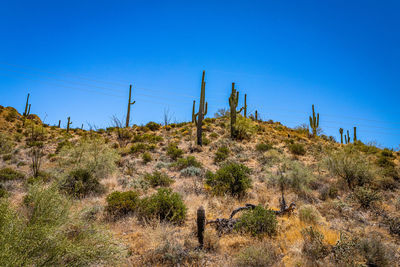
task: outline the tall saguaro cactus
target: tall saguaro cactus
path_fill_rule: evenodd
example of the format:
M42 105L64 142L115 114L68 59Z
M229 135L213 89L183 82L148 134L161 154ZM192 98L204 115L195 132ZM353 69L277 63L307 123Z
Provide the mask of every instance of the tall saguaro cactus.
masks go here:
M195 100L193 100L192 116L192 123L196 122L195 121Z
M129 92L128 106L127 109L126 123L126 127L129 127L130 117L130 111L131 105L135 104L136 101L131 102L131 97L132 85L130 85Z
M310 126L312 129L314 138L317 134L317 129L319 126L319 113L318 113L316 118L315 114L314 105L312 105L312 116L309 117L310 122Z
M258 111L256 109L255 114L255 121L258 121Z
M348 138L347 143L350 143L350 137L349 130L347 130L347 140Z
M356 142L357 140L356 127L354 127L354 131L353 142Z
M200 206L197 211L197 235L200 246L200 248L203 248L204 242L204 234L206 222L205 209L204 210L203 206Z
M344 136L345 142L345 144L348 144L348 139L346 133Z
M231 121L231 137L232 139L236 138L237 132L235 127L236 121L236 117L237 113L239 113L245 108L243 107L237 111L236 109L238 105L239 96L239 92L235 90L235 84L233 81L232 85L232 89L231 94L229 98L230 113Z
M70 117L68 117L67 120L68 120L67 125L67 132L69 132L70 126L72 123L70 120Z
M31 105L29 103L29 99L30 95L28 92L26 103L25 109L23 115L25 117L29 115L30 111L30 107Z
M340 127L339 132L341 136L341 144L343 144L343 128L341 128Z
M61 120L59 120L58 127L59 129L61 125Z
M245 94L244 97L244 117L247 118L247 94Z
M195 100L193 103L193 110L192 119L194 122L197 128L197 144L201 146L202 146L202 122L207 113L207 109L208 105L205 101L205 83L204 78L205 80L205 72L204 70L202 75L201 90L199 110L197 113L194 113L195 107Z

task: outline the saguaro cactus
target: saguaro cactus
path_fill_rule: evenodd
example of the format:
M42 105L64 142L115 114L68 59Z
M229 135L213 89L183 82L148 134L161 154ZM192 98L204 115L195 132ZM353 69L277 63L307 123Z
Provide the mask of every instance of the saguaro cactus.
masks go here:
M195 100L193 100L192 116L192 123L196 122L195 121Z
M205 210L203 207L204 206L200 206L197 211L197 235L200 246L200 248L203 248L204 242L204 234L206 221Z
M356 127L354 127L354 131L353 142L356 142L357 140Z
M314 105L312 105L312 116L309 117L310 123L310 127L311 127L313 132L313 136L316 136L317 134L317 129L319 126L319 113L318 113L316 118L315 114Z
M72 123L70 120L70 117L68 117L67 120L68 120L67 125L67 132L69 132L70 126Z
M59 120L58 127L59 129L61 125L61 120Z
M347 139L348 137L347 143L350 143L350 137L349 130L347 130Z
M343 144L343 128L341 128L340 127L339 132L341 136L341 144Z
M205 80L204 82L205 76L205 72L204 70L202 75L201 90L199 110L197 113L194 113L195 105L195 100L193 103L193 110L192 119L195 123L197 128L197 144L201 146L202 146L202 122L207 113L207 109L208 105L205 101Z
M28 116L30 111L30 107L29 100L30 95L28 92L26 103L25 109L23 115L24 117ZM29 106L29 111L28 109Z
M245 94L244 97L244 117L247 118L247 94Z
M129 127L130 117L130 111L131 105L135 104L136 101L131 102L131 97L132 85L130 85L129 92L128 106L127 110L126 123L126 127Z
M255 114L255 121L258 121L258 111L256 109Z
M236 91L235 87L235 83L232 83L232 89L231 94L229 98L230 113L231 121L231 138L236 138L237 134L236 128L235 127L236 121L236 117L237 113L239 113L245 108L243 107L237 111L236 109L238 104L239 96L239 92Z
M345 144L348 144L348 141L346 133L344 136L345 140Z

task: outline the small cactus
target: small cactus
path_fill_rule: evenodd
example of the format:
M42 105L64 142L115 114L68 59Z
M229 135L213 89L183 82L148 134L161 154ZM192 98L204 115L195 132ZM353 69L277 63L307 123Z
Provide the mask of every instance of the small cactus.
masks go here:
M197 235L201 250L203 248L204 244L204 234L206 222L205 209L202 207L204 206L200 206L197 211Z
M72 123L70 120L70 117L68 117L67 120L68 120L67 125L67 132L69 132L70 126Z
M312 105L312 116L309 117L310 123L310 127L312 128L313 136L315 137L317 134L317 130L319 126L319 113L318 113L316 118L315 114L314 105Z
M208 104L205 101L205 80L204 82L205 76L205 71L203 71L202 77L201 88L201 92L199 110L197 113L194 113L195 107L195 101L193 101L192 120L195 124L197 128L197 144L201 146L202 146L202 122L207 113Z
M239 113L245 108L243 107L237 111L236 109L238 105L239 96L239 92L236 91L235 87L235 83L232 83L232 89L231 94L229 98L230 113L231 121L231 137L232 139L236 138L236 134L237 135L235 126L236 122L236 117L237 113Z
M339 132L341 136L341 144L343 144L343 128L341 128L340 127Z
M130 117L130 111L131 105L135 104L137 102L135 101L131 102L131 97L132 85L130 85L129 92L128 106L127 110L126 123L126 127L129 127Z

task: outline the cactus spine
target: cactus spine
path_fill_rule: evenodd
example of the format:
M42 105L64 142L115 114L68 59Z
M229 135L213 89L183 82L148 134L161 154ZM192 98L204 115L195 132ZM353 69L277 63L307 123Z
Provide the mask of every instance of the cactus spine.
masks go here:
M197 113L194 113L195 105L195 100L193 103L193 109L192 120L194 121L197 128L197 144L201 146L202 146L202 122L207 113L207 109L208 105L205 101L205 80L204 82L205 76L205 71L203 71L202 77L201 88L201 92L199 110Z
M341 144L343 144L343 128L341 128L340 127L339 132L341 136Z
M319 113L318 113L316 118L315 114L314 105L312 105L312 116L309 117L310 123L310 127L312 128L313 136L315 137L317 134L317 129L319 126Z
M127 110L126 123L126 127L129 127L130 117L130 111L131 105L135 104L136 101L131 102L131 97L132 85L130 85L129 92L128 106Z
M67 132L69 132L70 126L72 123L70 120L70 117L68 117L67 120L68 120L67 125Z
M247 94L245 94L244 97L244 117L247 118Z
M204 234L206 221L205 210L203 207L204 206L200 206L197 211L197 235L200 246L200 248L203 248L204 242Z
M354 127L354 131L353 142L356 142L357 140L356 127Z
M59 120L58 127L59 129L61 125L61 120Z
M30 95L28 92L26 103L25 109L23 115L24 117L28 116L30 111L30 107L31 105L29 103L29 99ZM29 111L28 109L29 107Z
M235 87L235 83L232 83L232 89L231 94L229 98L230 113L231 121L231 137L232 139L236 138L237 135L235 126L236 122L236 117L237 113L239 113L245 108L243 107L237 111L236 110L238 104L239 96L239 92L236 91Z

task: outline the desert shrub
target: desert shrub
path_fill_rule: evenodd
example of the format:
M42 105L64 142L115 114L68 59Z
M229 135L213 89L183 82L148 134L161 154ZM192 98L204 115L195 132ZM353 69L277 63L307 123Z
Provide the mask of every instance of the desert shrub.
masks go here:
M273 148L272 144L271 144L267 142L263 142L265 143L260 143L256 145L256 151L259 152L265 152Z
M242 267L267 267L272 266L278 262L279 262L279 255L277 249L272 244L268 243L260 243L260 244L248 246L240 250L239 254L235 257L235 266Z
M12 155L10 154L6 154L2 157L3 161L8 161L12 159Z
M339 192L337 186L333 184L334 185L327 185L322 187L320 191L320 199L325 201L326 200L329 198L333 199L337 197Z
M155 122L151 122L153 121L149 122L145 125L145 126L151 130L151 131L155 131L160 129L161 127L161 125Z
M312 227L308 227L310 228L306 228L301 231L303 238L304 241L302 251L304 254L310 261L315 262L326 257L329 253L330 252L329 248L330 247L323 242L324 237L322 233Z
M215 174L210 171L206 172L206 183L211 189L214 194L219 195L223 195L227 193L233 196L238 197L243 197L247 189L251 188L252 182L249 176L251 170L243 164L229 163L218 169Z
M248 233L254 236L265 234L269 236L274 235L277 231L277 220L274 212L267 208L263 208L262 206L258 206L251 210L245 211L239 219L234 228L238 231Z
M219 147L215 154L214 158L214 162L216 163L219 163L225 160L229 157L230 151L228 147L226 146L223 146Z
M8 192L7 191L1 183L0 185L0 199L3 198L7 197L8 196Z
M163 172L155 171L152 174L148 173L144 175L145 180L149 182L149 183L152 187L163 186L161 187L166 187L173 183L174 181L173 179L169 178L167 174Z
M217 139L219 135L217 133L213 132L214 133L210 133L209 137L213 139Z
M160 188L156 193L148 197L143 198L140 203L139 212L139 218L146 220L150 220L155 218L161 221L165 221L180 224L184 222L186 217L187 212L187 208L183 201L181 196L177 193L171 191L173 190L166 188Z
M306 152L304 146L302 144L298 143L290 143L288 146L290 152L295 155L305 155Z
M4 134L5 133L0 133L0 154L6 154L11 153L12 149L13 149L14 145L10 137Z
M388 176L381 176L383 177L379 177L374 180L374 184L379 188L383 190L393 190L397 188L398 186L398 184L392 177Z
M106 201L107 201L107 205L105 209L107 213L115 218L123 216L131 213L135 211L137 208L139 204L140 198L139 200L139 195L137 192L133 191L129 191L123 192L115 191L113 192L107 196Z
M29 188L29 192L24 200L26 217L16 210L20 207L15 208L4 200L0 200L0 266L89 266L107 264L117 264L123 255L122 248L115 241L111 239L111 235L92 223L84 222L70 213L70 201L58 192L54 186L44 188L36 185Z
M170 143L167 148L167 155L173 160L175 160L183 156L183 150L178 148L177 144L173 143Z
M152 161L152 157L150 153L146 152L142 154L142 159L144 163L145 164L146 164Z
M251 119L243 117L239 115L237 118L235 126L235 138L238 140L248 140L256 133L257 129L256 125Z
M57 144L56 150L55 153L59 153L64 147L69 147L69 148L73 146L73 144L67 139L65 139L63 140Z
M61 190L74 197L79 198L85 197L91 194L96 194L101 193L105 190L97 178L89 171L85 169L77 169L71 171L60 183L59 187Z
M162 141L163 139L162 137L154 134L138 134L133 136L132 141L133 143L138 142L145 142L154 144Z
M10 122L14 122L17 117L18 117L18 113L15 109L11 109L11 111L10 109L5 117L6 121Z
M347 183L348 187L352 190L356 186L361 186L370 183L373 179L373 175L367 162L368 162L366 158L362 156L358 153L351 151L340 151L330 155L326 160L326 164L332 175L336 175L342 178Z
M17 180L21 180L25 178L25 175L22 173L11 168L5 167L7 168L0 169L0 182L2 181Z
M149 150L149 145L144 143L137 143L133 144L130 148L130 153L134 154L141 153L145 152L145 151Z
M39 171L37 175L38 176L32 176L27 179L27 183L29 184L33 184L39 182L43 183L47 183L52 180L52 175L50 173L42 171Z
M299 210L299 217L300 221L307 222L305 223L315 224L319 221L321 216L317 209L314 206L310 205L303 205Z
M375 236L370 236L372 237L362 239L359 244L360 248L360 251L364 256L366 260L366 266L394 266L395 262L394 250L388 246L384 244L380 238Z
M95 205L88 207L82 210L81 217L84 221L92 222L98 219L99 215L103 210L103 206L98 204L95 204Z
M364 260L362 255L359 252L359 239L356 237L349 238L351 237L341 233L340 238L332 249L333 254L333 258L335 262L338 266L356 266L357 261L358 262L362 262Z
M59 160L58 162L61 168L66 169L85 169L91 172L96 178L100 179L106 177L116 170L116 163L120 157L117 152L113 149L102 139L98 137L86 137L81 139L74 145L70 147L66 146L62 148L59 154Z
M179 158L176 163L173 164L173 166L177 168L179 170L181 170L185 168L192 167L200 168L203 165L199 162L198 162L194 156L189 156L185 158Z
M354 190L353 194L354 198L358 201L362 208L369 208L373 203L380 200L381 198L379 192L376 191L368 187L358 187Z
M201 176L202 174L202 170L203 169L191 166L186 168L185 168L180 171L180 174L185 177Z

